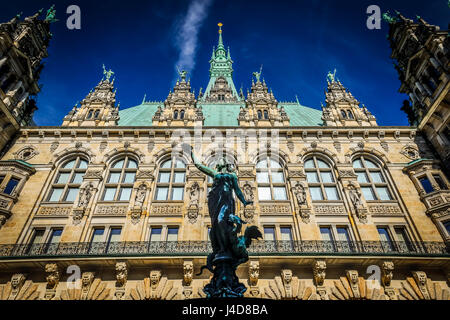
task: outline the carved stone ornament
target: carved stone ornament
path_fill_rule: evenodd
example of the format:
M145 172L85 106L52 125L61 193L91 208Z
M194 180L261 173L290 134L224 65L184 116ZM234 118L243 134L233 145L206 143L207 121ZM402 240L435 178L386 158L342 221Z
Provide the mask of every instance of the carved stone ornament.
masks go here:
M18 274L14 274L11 279L11 292L9 297L8 300L14 300L18 294L24 283L26 278L26 275L21 273L16 273Z
M133 224L135 224L139 223L140 219L142 215L142 208L140 207L135 207L131 209L130 214L131 220Z
M384 261L382 265L382 284L386 287L390 287L392 278L393 278L394 264L392 261Z
M186 286L190 286L192 282L193 278L193 274L194 270L193 263L192 261L184 261L183 266L183 285Z
M19 160L26 161L34 157L39 154L39 153L35 147L33 146L26 146L17 151L18 152L13 153L15 159Z
M297 182L292 189L295 197L296 197L297 203L299 207L306 204L306 192L305 188L302 183L298 182Z
M83 209L87 208L88 204L94 193L95 189L94 185L91 183L89 183L80 189L80 193L78 203L78 208L83 208Z
M48 275L46 276L47 286L48 289L54 289L57 285L59 282L60 276L57 264L53 263L50 263L45 265L45 271Z
M60 277L58 267L55 263L45 264L45 272L48 274L46 278L47 282L47 284L44 299L46 300L50 300L54 298L56 294L56 286L58 285Z
M147 187L145 183L143 183L138 186L136 193L134 206L142 208L147 192Z
M307 224L310 223L311 211L311 209L309 208L300 208L300 216L303 222Z
M192 224L196 222L198 218L199 214L199 210L198 205L194 204L195 205L190 205L187 209L187 217L190 223L192 223Z
M254 201L254 196L253 189L252 185L248 182L245 182L245 183L242 188L244 196L247 201Z
M400 152L400 154L404 155L407 158L411 160L416 160L420 158L420 154L418 149L416 146L412 145L405 145Z
M285 291L286 293L286 298L293 298L292 281L292 270L287 269L283 269L281 272L283 282Z
M249 264L249 285L252 286L257 286L257 285L259 278L260 270L259 261L250 261Z
M59 142L56 141L52 143L50 147L50 152L53 153L59 146Z
M124 287L127 281L128 274L128 270L127 263L125 262L116 262L115 268L116 272L116 281L117 287Z
M80 224L85 212L85 209L83 208L75 208L77 209L73 209L72 214L73 221L74 225L76 225Z
M421 271L413 271L412 273L415 281L420 291L420 292L426 300L430 300L430 298L427 287L427 276L425 272Z
M147 179L151 181L155 180L154 179L153 171L147 170L139 170L136 175L136 179Z
M84 272L82 273L81 284L82 284L81 291L81 300L87 300L87 298L89 291L91 285L94 279L94 273L92 272Z
M347 270L346 273L347 278L350 285L351 289L353 293L354 298L358 299L362 296L360 294L359 287L358 272L355 270Z
M100 170L88 170L84 176L83 178L86 179L97 179L102 180L102 171Z
M327 269L326 262L323 260L318 260L314 262L313 267L313 271L314 281L316 286L323 286L326 275L326 267Z
M154 270L150 272L150 282L152 290L156 290L156 289L158 286L159 282L161 278L161 271L159 270Z

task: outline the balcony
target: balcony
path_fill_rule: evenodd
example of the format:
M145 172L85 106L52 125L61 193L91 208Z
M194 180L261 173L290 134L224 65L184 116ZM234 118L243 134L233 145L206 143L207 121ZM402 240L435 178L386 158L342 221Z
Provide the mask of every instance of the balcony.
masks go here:
M171 256L205 256L212 251L210 242L206 241L131 242L94 242L38 244L29 245L23 244L0 245L0 260L17 259L28 259L49 257L54 258L77 257L149 257L154 256L158 257ZM450 248L443 242L391 242L369 241L356 242L350 241L258 241L253 243L249 250L250 256L334 256L389 256L420 257L450 257Z

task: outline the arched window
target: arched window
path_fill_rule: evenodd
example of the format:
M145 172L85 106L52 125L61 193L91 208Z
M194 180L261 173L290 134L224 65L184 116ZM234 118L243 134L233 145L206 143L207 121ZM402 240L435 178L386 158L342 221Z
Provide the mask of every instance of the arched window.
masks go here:
M184 190L186 170L186 165L184 161L176 158L172 158L163 162L160 166L159 171L156 190L155 195L155 200L183 200L184 196Z
M93 110L89 110L88 114L86 118L87 119L91 119L93 114Z
M178 118L178 110L176 110L175 109L173 118L176 119Z
M54 202L74 202L78 194L79 189L88 166L88 162L79 156L76 158L68 161L64 163L58 171L47 199L47 201Z
M353 167L357 176L357 180L360 184L363 195L366 200L391 200L393 199L389 190L386 178L381 167L379 165L363 156L353 161Z
M97 119L99 117L100 111L101 110L96 110L94 115L94 119Z
M268 111L266 110L264 110L264 119L266 119L267 121L268 117Z
M347 114L346 114L345 110L341 110L341 114L344 119L346 119L347 118Z
M184 119L184 116L185 112L186 111L182 110L180 112L180 119Z
M282 167L279 162L273 159L267 158L259 161L256 166L257 175L258 193L259 200L287 200L286 186L284 174Z
M102 200L105 201L129 201L134 183L138 165L137 166L137 162L130 157L126 156L126 157L116 161L111 165L106 182Z
M347 111L348 117L350 119L354 119L353 114L350 110Z
M341 200L336 186L336 182L333 171L330 165L326 162L315 156L314 156L305 161L304 166L307 178L310 193L312 201L319 200Z
M257 113L258 119L262 119L262 114L261 110L258 110Z

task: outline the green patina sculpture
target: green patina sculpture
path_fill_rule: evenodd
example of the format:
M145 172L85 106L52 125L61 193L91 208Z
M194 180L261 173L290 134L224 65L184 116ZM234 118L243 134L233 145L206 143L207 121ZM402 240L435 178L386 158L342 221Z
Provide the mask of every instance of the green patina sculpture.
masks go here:
M106 78L107 81L109 81L109 80L114 73L110 68L110 70L106 70L104 63L103 66L103 73Z
M185 81L187 73L189 73L185 70L181 70L180 72L180 70L177 66L177 70L180 77L182 81Z
M56 10L54 9L55 5L52 5L47 11L45 21L52 23L58 21L55 17L56 15Z
M260 71L258 72L253 72L253 76L256 78L257 82L260 82L260 78L262 71L262 66L261 64Z
M384 20L390 24L392 24L398 21L398 18L394 16L388 11L384 13L383 14L382 16Z
M336 76L335 78L336 74L336 68L335 68L333 73L332 74L330 70L327 75L327 79L331 82L335 82Z
M237 236L241 232L242 224L246 223L237 216L235 210L235 202L233 194L242 202L244 206L251 205L253 201L247 201L238 185L238 179L232 164L228 163L225 157L218 162L214 170L200 163L196 158L191 147L191 156L195 165L200 171L213 178L213 185L208 195L208 206L211 223L210 236L213 252L208 255L207 264L201 268L200 274L206 268L214 274L209 284L204 287L204 291L208 297L243 297L246 287L239 280L235 273L238 266L249 259L247 249L250 245L252 240L263 237L261 233L256 226L250 226L246 228L243 236Z

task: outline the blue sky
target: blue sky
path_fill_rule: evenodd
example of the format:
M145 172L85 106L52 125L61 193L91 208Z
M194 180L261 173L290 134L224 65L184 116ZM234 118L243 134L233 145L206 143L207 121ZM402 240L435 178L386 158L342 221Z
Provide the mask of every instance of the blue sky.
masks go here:
M338 78L377 118L380 125L408 125L406 115L399 109L407 96L397 92L400 84L390 58L390 48L387 39L388 25L383 22L381 30L366 29L366 8L373 4L379 5L382 11L398 9L407 17L414 18L417 13L430 23L446 29L450 19L450 11L446 0L412 1L402 0L380 1L333 1L321 0L299 1L241 1L221 0L95 1L56 0L48 1L15 0L2 4L0 21L5 22L22 10L25 16L56 3L58 21L52 25L53 36L40 81L43 87L38 97L38 108L33 119L40 126L57 126L77 101L81 101L102 77L102 63L113 70L116 76L117 98L122 109L140 104L145 93L148 100L164 100L175 82L175 64L185 63L190 70L191 84L196 92L207 85L212 46L217 44L217 23L222 21L224 42L230 48L234 66L234 81L237 88L242 85L245 93L251 84L251 74L263 65L263 76L279 101L294 101L297 94L301 104L318 109L324 100L327 72L336 68ZM81 8L81 30L69 30L66 26L66 7L75 3Z

